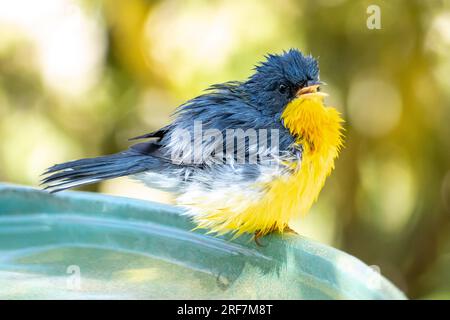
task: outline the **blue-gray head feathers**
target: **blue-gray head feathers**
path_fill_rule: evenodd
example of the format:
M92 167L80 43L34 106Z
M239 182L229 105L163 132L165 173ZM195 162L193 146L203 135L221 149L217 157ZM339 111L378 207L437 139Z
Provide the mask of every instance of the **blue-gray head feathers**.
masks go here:
M271 112L278 113L295 97L295 93L301 88L319 83L319 69L317 61L311 55L306 56L296 49L292 49L279 55L271 54L267 55L265 60L255 67L255 73L243 84L253 103L263 108L267 108L266 113Z

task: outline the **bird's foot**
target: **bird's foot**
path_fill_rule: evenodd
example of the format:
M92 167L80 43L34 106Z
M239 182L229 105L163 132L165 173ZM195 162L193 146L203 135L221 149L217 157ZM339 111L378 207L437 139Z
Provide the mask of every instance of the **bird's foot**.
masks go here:
M299 235L298 232L297 232L288 225L286 225L283 230L283 233L293 234L295 235Z
M260 230L257 230L254 234L254 240L257 245L261 247L263 247L267 245L262 245L259 240L259 239L268 234L270 234L278 231L277 230L275 223L268 231L264 232Z
M261 244L260 240L263 236L263 233L259 230L254 233L253 239L255 242L257 246L261 247L265 247L266 245Z
M254 234L253 239L258 247L265 247L266 245L261 244L260 240L264 235L269 234L275 232L279 232L279 230L277 230L275 224L268 232L264 233L260 230L257 230ZM289 227L290 226L286 224L281 233L286 233L296 235L298 235L298 233L293 229Z

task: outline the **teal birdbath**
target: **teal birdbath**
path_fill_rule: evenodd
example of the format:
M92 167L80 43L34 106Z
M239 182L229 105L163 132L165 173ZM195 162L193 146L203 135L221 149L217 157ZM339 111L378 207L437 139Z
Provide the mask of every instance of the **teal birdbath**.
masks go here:
M354 257L331 247L294 235L270 235L262 239L265 247L258 247L247 235L234 240L226 237L215 237L198 230L192 231L194 226L180 209L165 205L132 199L80 192L65 192L54 195L35 189L2 184L0 188L0 298L5 299L364 299L405 299L405 295L378 273Z

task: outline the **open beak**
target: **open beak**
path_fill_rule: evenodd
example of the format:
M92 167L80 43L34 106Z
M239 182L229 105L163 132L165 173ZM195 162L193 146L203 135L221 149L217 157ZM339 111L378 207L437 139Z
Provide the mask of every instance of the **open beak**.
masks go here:
M296 97L301 97L316 96L320 96L324 97L328 95L327 94L319 91L319 86L324 83L317 83L319 84L314 84L306 87L300 88L296 93Z

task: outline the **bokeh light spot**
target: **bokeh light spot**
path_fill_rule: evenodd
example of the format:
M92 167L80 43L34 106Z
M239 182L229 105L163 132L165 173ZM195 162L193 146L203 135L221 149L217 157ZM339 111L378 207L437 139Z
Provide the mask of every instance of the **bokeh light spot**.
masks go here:
M356 77L351 83L348 100L348 112L351 122L358 131L365 135L374 137L386 134L396 126L400 119L402 108L402 101L395 85L380 77L374 76L366 75L363 77Z

